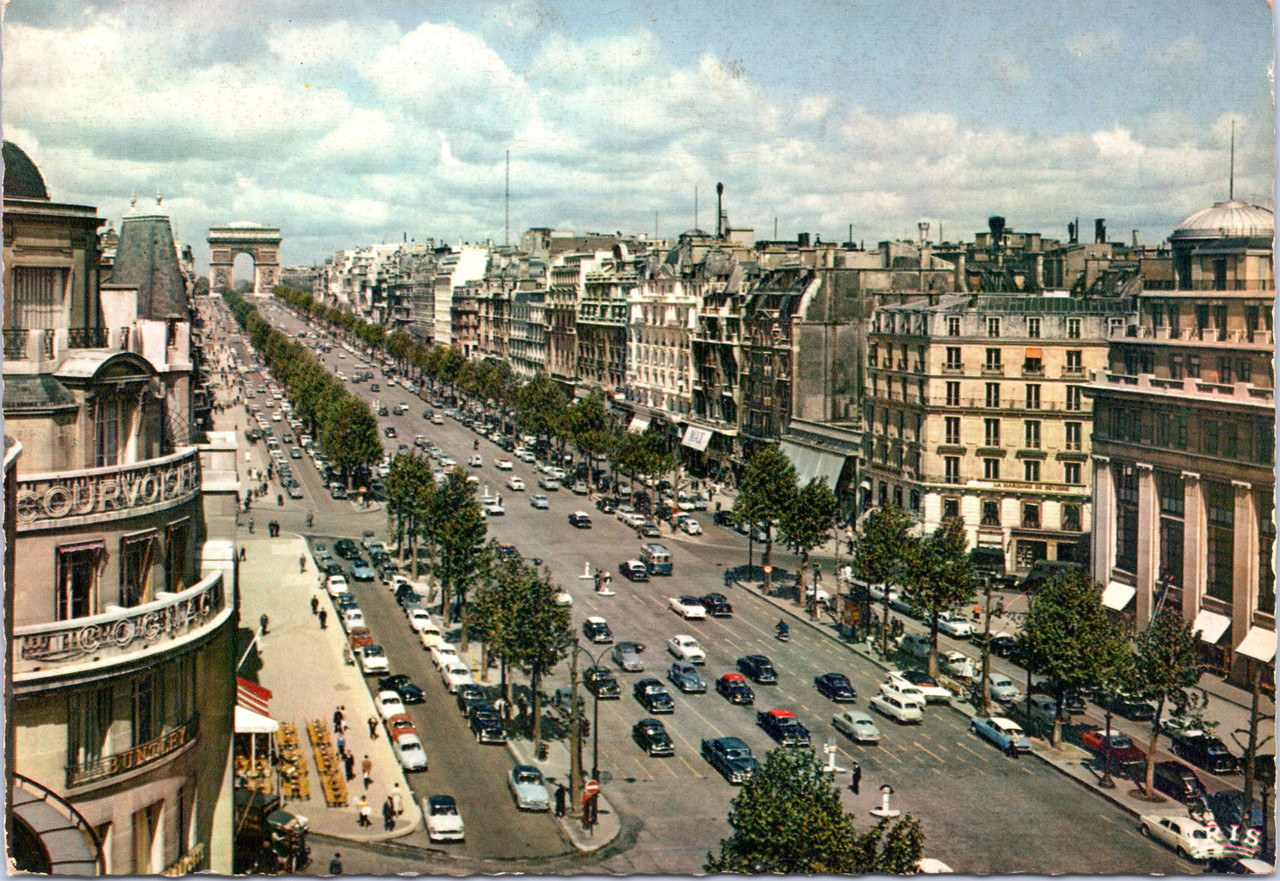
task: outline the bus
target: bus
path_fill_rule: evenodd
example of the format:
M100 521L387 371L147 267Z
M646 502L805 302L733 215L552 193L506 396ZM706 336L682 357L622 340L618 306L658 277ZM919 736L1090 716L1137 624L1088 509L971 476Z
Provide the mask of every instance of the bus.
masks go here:
M662 545L655 543L646 543L641 545L640 554L640 559L651 575L672 575L672 558L670 552Z

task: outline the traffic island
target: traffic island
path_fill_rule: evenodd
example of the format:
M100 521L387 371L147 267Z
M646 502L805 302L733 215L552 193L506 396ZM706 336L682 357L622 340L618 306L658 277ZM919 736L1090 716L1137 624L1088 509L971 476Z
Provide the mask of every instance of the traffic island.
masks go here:
M567 809L563 816L554 811L567 839L578 851L586 853L596 851L611 843L621 832L621 820L606 796L605 787L601 787L595 797L595 826L585 826L581 800L573 817ZM561 786L568 791L570 779L570 751L561 741L544 741L545 759L535 756L533 741L509 737L507 747L518 764L532 765L540 770L552 795L552 805L556 804L555 792ZM588 783L589 774L583 774L584 785Z

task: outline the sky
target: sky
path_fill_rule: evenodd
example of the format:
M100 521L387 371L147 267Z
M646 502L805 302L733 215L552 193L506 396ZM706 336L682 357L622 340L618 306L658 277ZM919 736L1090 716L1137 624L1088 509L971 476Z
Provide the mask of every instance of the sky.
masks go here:
M715 229L715 184L723 181L730 225L754 228L757 239L812 234L832 240L916 239L918 222L930 222L930 238L971 240L993 214L1004 215L1010 228L1065 239L1068 221L1106 218L1111 237L1158 243L1187 215L1228 196L1231 121L1235 120L1235 195L1270 206L1273 191L1272 22L1265 0L1004 3L958 0L648 0L644 3L564 0L364 0L352 3L312 0L10 0L1 31L0 126L40 166L54 200L93 206L117 227L133 196L151 209L158 191L178 237L194 246L199 271L208 270L207 227L245 220L281 227L284 265L317 265L336 250L408 238L456 244L507 240L504 189L510 152L510 241L528 227L673 236L693 226Z

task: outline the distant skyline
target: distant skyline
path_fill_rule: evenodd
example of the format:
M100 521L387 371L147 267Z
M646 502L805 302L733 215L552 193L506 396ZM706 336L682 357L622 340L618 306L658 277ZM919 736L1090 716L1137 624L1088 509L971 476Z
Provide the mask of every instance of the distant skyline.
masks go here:
M5 136L31 154L57 201L92 205L118 228L132 195L150 206L158 189L177 236L193 246L201 273L208 269L207 227L246 219L282 228L282 263L311 265L342 249L409 238L451 243L504 240L504 157L511 154L511 241L528 227L653 234L669 238L693 226L695 186L702 229L715 227L715 183L723 181L729 222L766 238L808 232L828 241L900 239L915 239L918 221L929 221L931 238L971 239L992 214L1004 215L1011 229L1062 238L1077 216L1088 239L1094 218L1106 217L1110 238L1158 243L1184 216L1227 197L1230 131L1236 125L1235 196L1270 205L1273 184L1272 19L1265 0L1175 3L1059 2L1017 5L974 2L697 2L595 3L548 0L331 3L309 0L14 2L4 12L1 120Z

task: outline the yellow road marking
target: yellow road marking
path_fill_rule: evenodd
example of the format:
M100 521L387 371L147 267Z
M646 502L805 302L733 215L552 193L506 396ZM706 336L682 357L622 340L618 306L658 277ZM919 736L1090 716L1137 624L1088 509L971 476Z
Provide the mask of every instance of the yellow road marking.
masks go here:
M929 755L933 758L940 763L942 763L942 759L934 753L926 748L921 744L918 741L913 743L917 748Z

